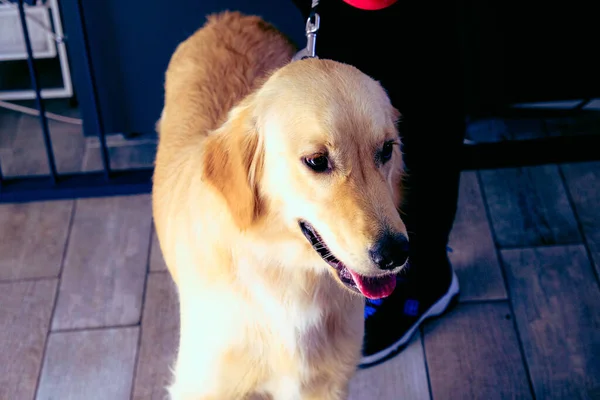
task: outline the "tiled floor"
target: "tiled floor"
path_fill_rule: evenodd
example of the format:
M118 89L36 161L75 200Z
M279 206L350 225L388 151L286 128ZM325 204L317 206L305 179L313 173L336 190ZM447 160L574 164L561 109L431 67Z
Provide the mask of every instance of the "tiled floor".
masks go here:
M41 126L37 117L18 113L0 107L0 165L3 175L7 177L48 174L49 169ZM82 126L53 120L48 121L53 152L58 173L68 173L97 171L102 169L99 140L95 137L84 137ZM112 169L152 167L155 155L156 143L156 134L151 132L131 140L126 139L120 134L109 134L106 139ZM71 107L66 100L47 100L46 104L47 110L56 114L76 119L80 117L78 109ZM31 102L24 102L24 106L35 107Z
M461 303L446 317L427 323L404 352L389 362L358 373L352 383L352 400L425 399L600 399L600 162L462 173L459 210L451 240L451 257L462 284ZM166 270L152 229L150 196L138 196L9 205L0 205L0 400L87 400L164 399L178 333L178 306L173 284ZM530 135L539 124L511 126L505 120L479 127L479 134L499 124L508 132L523 131Z

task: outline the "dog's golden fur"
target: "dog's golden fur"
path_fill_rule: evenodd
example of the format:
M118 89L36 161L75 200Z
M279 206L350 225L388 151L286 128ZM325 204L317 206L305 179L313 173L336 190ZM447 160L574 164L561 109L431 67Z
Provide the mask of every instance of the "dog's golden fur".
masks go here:
M333 253L347 265L364 276L383 275L368 259L367 250L383 227L406 233L397 211L403 159L397 145L389 163L380 166L373 156L385 140L398 140L395 125L397 114L380 85L352 67L332 61L314 60L290 61L295 49L280 33L260 19L231 12L209 17L205 25L176 49L166 73L165 106L157 128L160 137L154 178L153 205L156 229L165 260L179 291L181 324L180 343L170 394L173 400L243 399L314 400L343 399L359 358L363 331L363 299L342 285L335 273L312 248L298 226L298 219L311 221ZM326 152L336 167L329 174L316 174L301 162L303 156Z

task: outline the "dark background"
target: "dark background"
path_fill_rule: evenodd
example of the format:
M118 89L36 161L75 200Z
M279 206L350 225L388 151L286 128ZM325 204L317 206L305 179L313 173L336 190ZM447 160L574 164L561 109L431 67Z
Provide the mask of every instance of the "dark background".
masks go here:
M466 86L466 103L471 114L488 113L516 102L533 102L600 97L600 61L596 60L599 47L600 32L593 2L564 2L553 4L537 1L461 0L457 5L456 23L461 27L463 34ZM107 133L148 133L153 131L162 107L164 74L170 57L178 43L185 39L204 23L205 15L227 9L260 15L276 26L301 46L304 42L304 20L291 1L278 0L264 1L238 0L185 0L154 2L138 0L81 0L83 17L104 126ZM68 43L74 83L84 120L93 112L87 99L91 96L85 83L86 62L76 39ZM62 1L61 5L66 33L76 35L77 17L74 1ZM435 12L435 1L430 8ZM437 104L432 98L432 107Z

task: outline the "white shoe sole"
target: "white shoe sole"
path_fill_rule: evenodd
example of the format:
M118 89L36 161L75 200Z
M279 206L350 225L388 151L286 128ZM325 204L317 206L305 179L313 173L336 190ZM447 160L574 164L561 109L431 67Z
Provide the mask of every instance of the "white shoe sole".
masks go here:
M453 270L451 284L446 294L443 296L427 310L409 330L397 341L387 348L377 353L367 356L362 357L358 368L368 368L386 359L405 346L410 340L418 328L426 319L439 316L445 312L450 304L453 298L459 293L460 289L458 279L454 271Z

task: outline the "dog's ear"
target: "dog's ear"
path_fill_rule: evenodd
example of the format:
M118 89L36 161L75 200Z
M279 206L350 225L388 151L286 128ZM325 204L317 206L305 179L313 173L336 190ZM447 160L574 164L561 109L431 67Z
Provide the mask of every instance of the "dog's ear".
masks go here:
M235 222L242 231L247 228L260 216L261 206L257 188L257 180L262 169L263 158L262 144L248 106L240 106L232 111L228 120L216 131L207 137L204 149L205 153L203 167L203 178L221 193L225 200Z

